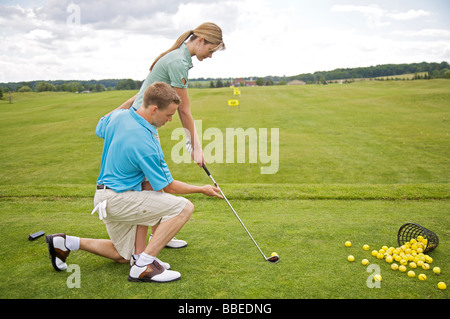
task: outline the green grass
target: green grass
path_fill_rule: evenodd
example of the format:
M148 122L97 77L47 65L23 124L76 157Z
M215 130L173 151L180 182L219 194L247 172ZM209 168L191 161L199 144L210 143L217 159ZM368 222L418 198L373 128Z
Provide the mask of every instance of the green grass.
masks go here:
M281 261L275 265L265 262L224 201L219 201L198 195L186 196L195 204L196 212L177 236L188 241L190 246L181 250L164 249L159 257L183 274L180 281L162 285L128 283L127 278L129 267L81 251L70 253L69 262L81 266L81 288L68 288L66 282L71 273L52 271L43 237L30 243L26 236L41 229L48 233L63 232L84 237L108 238L103 222L90 215L103 142L93 133L99 117L116 107L136 92L129 91L96 93L88 95L65 93L35 93L13 94L13 104L0 99L0 232L0 298L116 298L173 299L287 298L448 299L448 290L440 291L436 287L438 281L449 283L449 188L450 80L415 81L360 82L349 85L259 87L241 89L240 108L227 110L226 99L233 98L231 88L189 90L194 119L202 119L203 130L215 127L225 132L226 128L280 128L279 171L271 175L260 175L261 163L241 163L208 163L208 167L265 253L277 251ZM364 243L378 250L382 245L395 246L398 227L407 222L416 222L436 232L440 241L438 248L429 254L435 259L432 265L442 267L441 277L424 270L429 279L424 282L390 270L388 264L373 257L361 248ZM205 184L211 181L195 164L174 164L171 159L171 149L178 142L170 138L173 130L181 125L178 119L160 129L161 142L174 178L195 184ZM366 287L369 274L360 262L364 257L379 265L383 279L380 289ZM345 259L351 253L357 258L353 264ZM350 239L354 245L347 249L343 244Z

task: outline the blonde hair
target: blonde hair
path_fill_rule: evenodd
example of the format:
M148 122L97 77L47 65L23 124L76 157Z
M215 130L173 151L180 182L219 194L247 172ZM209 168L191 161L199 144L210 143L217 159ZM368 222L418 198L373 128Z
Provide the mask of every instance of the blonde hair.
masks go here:
M210 22L206 22L197 27L196 29L184 32L176 41L171 48L159 55L150 67L150 72L158 60L168 53L177 49L187 40L190 38L190 41L193 41L199 37L203 37L206 44L214 44L218 45L211 51L213 52L225 49L225 45L222 38L222 31L220 27L215 24Z

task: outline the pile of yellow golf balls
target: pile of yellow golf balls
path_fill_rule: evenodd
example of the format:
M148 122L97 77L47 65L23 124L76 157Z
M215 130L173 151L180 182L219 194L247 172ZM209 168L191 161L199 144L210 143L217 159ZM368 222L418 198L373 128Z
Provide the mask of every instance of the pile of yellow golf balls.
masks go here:
M427 246L427 239L422 236L418 236L418 237L409 241L398 247L393 247L383 246L377 250L376 249L372 250L371 255L379 260L383 260L390 264L390 268L395 271L398 270L401 272L407 272L408 277L412 278L416 277L416 270L419 273L417 277L420 281L426 281L427 277L425 273L422 272L430 269L430 264L434 263L432 257L424 253ZM446 289L446 284L443 282L438 282L437 288L442 290ZM441 270L438 266L433 268L433 273L437 275L441 274ZM362 265L366 266L370 264L369 260L365 258L361 262ZM356 258L352 255L348 255L347 261L353 262ZM364 244L362 248L366 251L370 250L370 246L368 244ZM352 245L351 241L347 241L343 244L347 247L351 247Z

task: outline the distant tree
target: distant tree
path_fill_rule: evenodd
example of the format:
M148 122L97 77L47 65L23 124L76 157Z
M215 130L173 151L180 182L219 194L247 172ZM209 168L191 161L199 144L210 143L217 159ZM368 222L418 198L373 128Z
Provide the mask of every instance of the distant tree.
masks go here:
M210 84L209 88L210 86L210 88L214 88L215 86L213 81L211 79Z
M444 74L444 78L446 79L450 79L450 70L446 71Z
M30 87L23 85L25 86L22 86L16 91L21 93L26 92L32 92L32 89Z
M39 82L36 86L36 91L38 92L51 91L55 91L55 86L52 84L44 82Z
M84 89L84 87L82 83L78 82L71 82L67 84L67 91L70 92L74 93L77 92L82 92Z
M134 80L130 79L125 79L127 80L123 80L119 81L116 87L116 90L135 90L136 88L136 83Z
M220 78L219 78L216 83L216 88L220 88L224 86L223 83Z

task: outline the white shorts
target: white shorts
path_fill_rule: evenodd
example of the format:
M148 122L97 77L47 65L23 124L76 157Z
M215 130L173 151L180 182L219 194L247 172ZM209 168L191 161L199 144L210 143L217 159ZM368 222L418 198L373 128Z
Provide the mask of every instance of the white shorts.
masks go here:
M161 192L149 191L129 191L121 193L117 193L109 189L101 189L96 191L94 198L94 206L107 199L106 211L107 215L103 220L106 226L108 234L116 249L123 258L129 260L134 252L136 231L137 225L154 226L166 221L178 215L184 208L189 201L185 198Z

